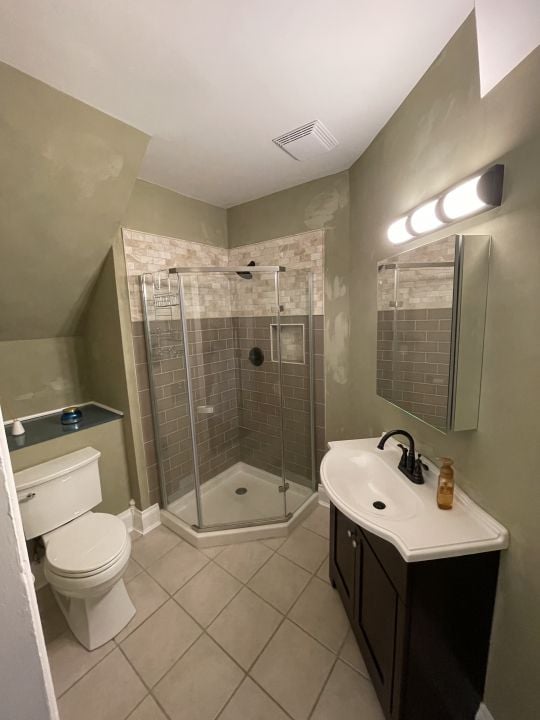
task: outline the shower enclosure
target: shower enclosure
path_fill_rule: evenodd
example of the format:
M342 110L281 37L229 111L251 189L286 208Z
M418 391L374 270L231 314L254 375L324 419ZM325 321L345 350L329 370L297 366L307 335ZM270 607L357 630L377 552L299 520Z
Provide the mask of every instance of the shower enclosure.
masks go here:
M222 530L287 522L316 492L314 433L312 283L311 272L276 266L244 266L240 267L188 267L141 275L141 283L154 429L163 508L187 526L199 532Z

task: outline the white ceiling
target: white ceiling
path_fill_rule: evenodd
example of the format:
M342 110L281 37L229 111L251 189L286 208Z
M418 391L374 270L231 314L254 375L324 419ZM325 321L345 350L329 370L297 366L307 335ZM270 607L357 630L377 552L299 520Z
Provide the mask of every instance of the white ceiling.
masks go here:
M473 8L472 0L254 0L2 0L0 11L0 60L152 135L139 177L225 208L349 167L377 134ZM321 119L341 143L330 153L298 163L270 142L272 138L314 119Z

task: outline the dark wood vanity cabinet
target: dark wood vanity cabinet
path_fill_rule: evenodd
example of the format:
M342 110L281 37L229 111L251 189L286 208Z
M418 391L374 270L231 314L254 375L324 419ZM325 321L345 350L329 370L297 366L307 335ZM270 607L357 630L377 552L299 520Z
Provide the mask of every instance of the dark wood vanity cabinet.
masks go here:
M330 579L340 594L387 720L473 720L482 700L500 553L493 552L427 561L407 563L392 544L362 529L332 506L331 515Z

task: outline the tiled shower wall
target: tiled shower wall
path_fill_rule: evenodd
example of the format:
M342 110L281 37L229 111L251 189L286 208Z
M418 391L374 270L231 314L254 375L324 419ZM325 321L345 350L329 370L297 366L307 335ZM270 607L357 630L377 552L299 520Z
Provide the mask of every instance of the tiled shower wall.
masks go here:
M275 299L273 276L257 277L256 282L234 282L229 285L224 276L198 276L186 282L186 300L191 310L188 319L195 405L212 405L213 415L196 414L200 476L203 482L241 460L279 475L281 464L281 451L277 373L277 363L271 361L270 326L275 320L268 313ZM282 264L291 270L281 276L282 322L304 323L307 359L306 287L292 269L312 269L314 273L314 327L314 371L317 469L325 450L324 412L323 283L323 233L312 233L260 243L231 250L232 259L223 257L228 251L194 243L128 231L124 234L139 394L151 502L160 502L160 496L140 298L139 274L176 266L247 264L252 258L259 264ZM169 502L193 487L193 467L183 351L178 307L167 310L158 310L157 317L170 317L151 321L151 340L155 361L152 369L156 391L157 414L164 474ZM285 441L284 458L288 478L310 483L309 431L309 365L283 363L283 380ZM247 353L256 344L265 352L265 363L257 369L247 361Z

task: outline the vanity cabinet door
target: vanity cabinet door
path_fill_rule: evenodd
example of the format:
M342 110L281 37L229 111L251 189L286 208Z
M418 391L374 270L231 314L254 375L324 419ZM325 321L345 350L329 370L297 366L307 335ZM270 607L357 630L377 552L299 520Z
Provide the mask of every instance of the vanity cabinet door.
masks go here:
M398 595L382 566L365 538L361 542L361 551L358 555L357 586L357 599L355 605L355 625L360 646L378 695L387 717L391 716L392 694L398 612Z
M330 559L330 578L333 585L339 592L345 609L352 623L354 619L355 594L357 561L358 539L359 532L356 525L331 505L331 536Z

